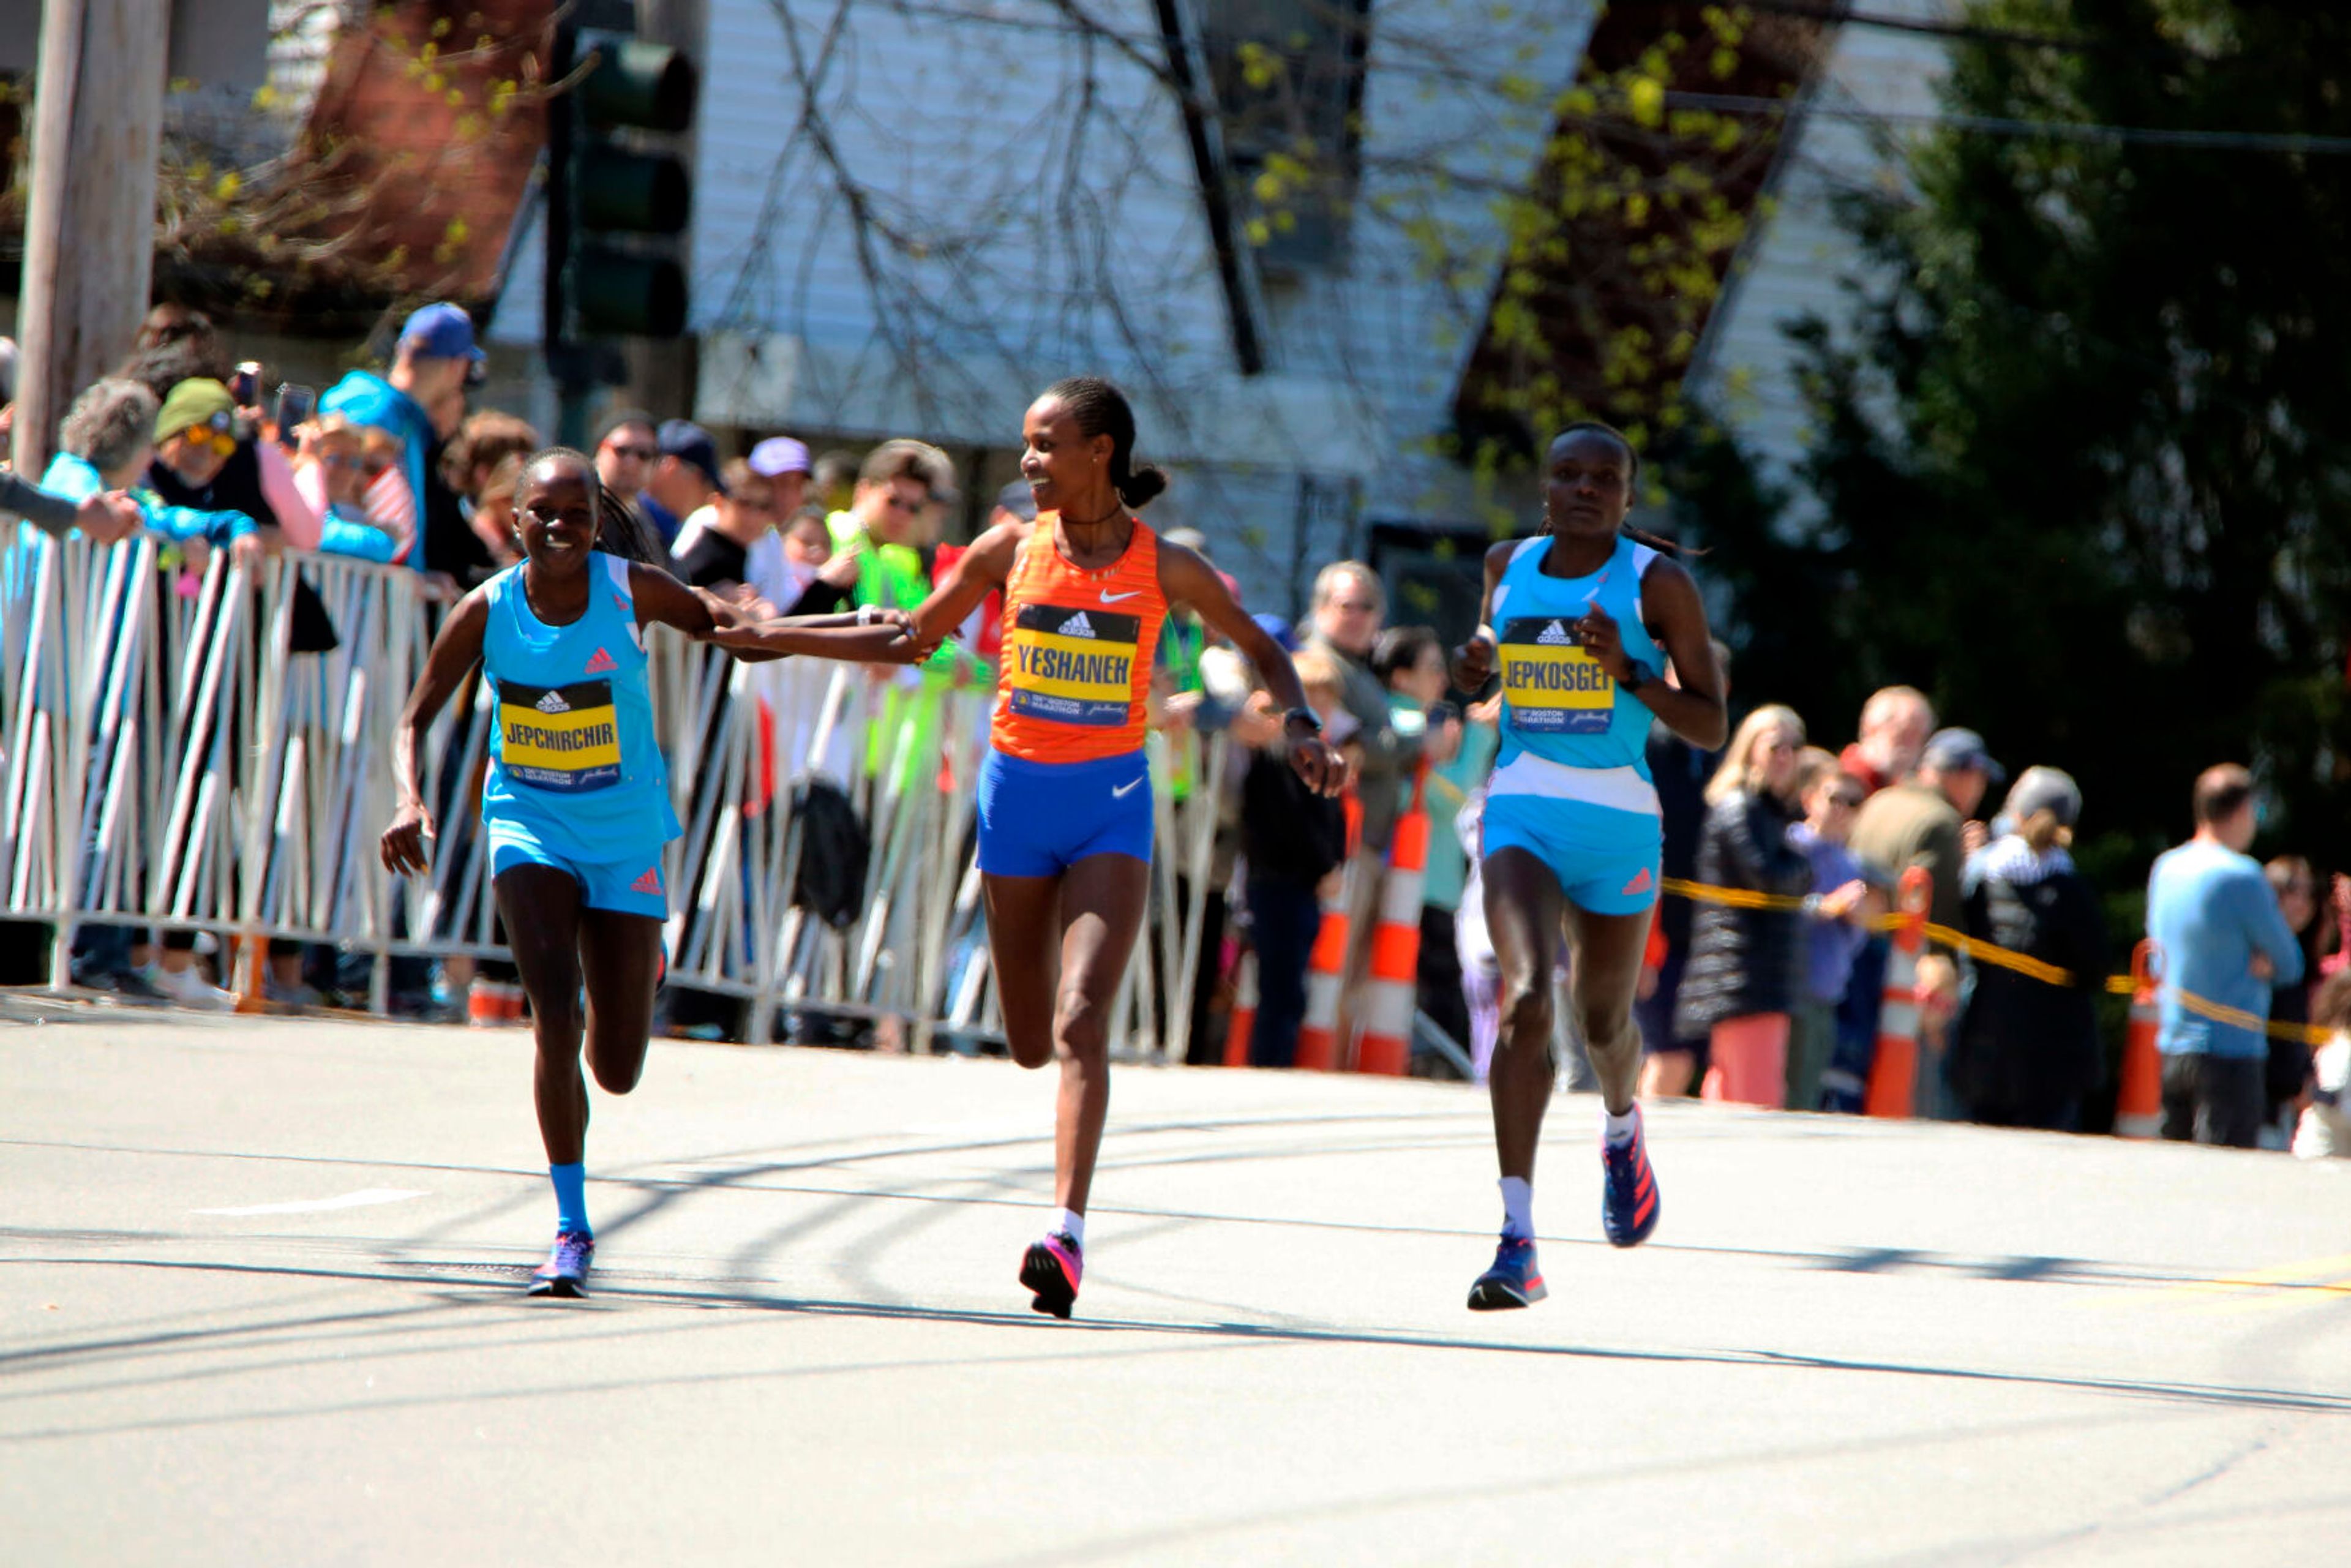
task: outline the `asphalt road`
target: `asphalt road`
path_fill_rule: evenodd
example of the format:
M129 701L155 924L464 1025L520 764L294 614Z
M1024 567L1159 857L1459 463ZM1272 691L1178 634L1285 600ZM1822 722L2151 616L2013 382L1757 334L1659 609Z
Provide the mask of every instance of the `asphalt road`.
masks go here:
M1552 1300L1520 1314L1463 1310L1499 1217L1482 1096L1456 1086L1301 1075L1121 1069L1077 1322L1036 1317L1012 1276L1050 1197L1049 1079L1002 1063L660 1043L636 1095L597 1101L589 1159L601 1256L591 1301L527 1301L518 1287L553 1228L519 1034L280 1021L159 1019L99 1012L0 1030L0 1563L2215 1563L2335 1561L2351 1524L2351 1165L2116 1141L1666 1106L1649 1123L1666 1212L1656 1240L1621 1254L1599 1240L1594 1103L1561 1099L1536 1197Z

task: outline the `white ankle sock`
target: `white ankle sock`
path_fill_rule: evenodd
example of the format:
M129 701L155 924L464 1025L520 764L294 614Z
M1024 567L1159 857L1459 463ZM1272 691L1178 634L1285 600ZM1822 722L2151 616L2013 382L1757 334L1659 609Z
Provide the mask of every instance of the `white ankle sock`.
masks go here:
M1637 1106L1620 1115L1606 1112L1604 1106L1604 1132L1606 1142L1616 1146L1631 1143L1638 1126Z
M1084 1241L1084 1216L1081 1213L1064 1208L1055 1210L1055 1218L1050 1227L1050 1231L1066 1234L1082 1249Z
M1531 1182L1525 1178L1503 1177L1499 1182L1505 1211L1503 1234L1531 1240L1535 1237L1531 1217Z

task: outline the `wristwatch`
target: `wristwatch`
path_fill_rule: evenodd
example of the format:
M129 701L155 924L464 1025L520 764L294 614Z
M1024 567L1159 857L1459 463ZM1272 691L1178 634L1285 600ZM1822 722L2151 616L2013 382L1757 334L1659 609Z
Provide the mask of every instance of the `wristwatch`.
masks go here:
M1323 727L1316 714L1310 708L1301 706L1290 708L1284 713L1283 719L1285 729L1293 725L1303 724L1307 734L1320 737Z
M1632 674L1631 679L1618 683L1620 691L1629 696L1636 695L1639 687L1655 678L1652 672L1645 665L1634 661L1631 665Z

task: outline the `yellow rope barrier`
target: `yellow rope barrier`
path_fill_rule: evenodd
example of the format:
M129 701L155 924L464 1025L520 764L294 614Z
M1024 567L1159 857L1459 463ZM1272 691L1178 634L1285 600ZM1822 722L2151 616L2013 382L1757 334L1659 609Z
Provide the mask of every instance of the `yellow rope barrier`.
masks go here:
M2069 970L1941 925L1928 923L1924 925L1926 938L1936 946L2048 984L2069 987L2077 981ZM2163 987L2186 1010L2217 1022L2314 1046L2324 1045L2331 1032L2319 1027L2264 1019L2254 1014L2173 987ZM1804 897L1712 885L1679 878L1664 878L1660 885L1664 894L1734 908L1800 912L1806 904ZM2102 988L2111 994L2131 996L2137 988L2131 975L2105 977ZM1870 922L1874 929L1887 933L1905 925L1905 916L1889 913Z

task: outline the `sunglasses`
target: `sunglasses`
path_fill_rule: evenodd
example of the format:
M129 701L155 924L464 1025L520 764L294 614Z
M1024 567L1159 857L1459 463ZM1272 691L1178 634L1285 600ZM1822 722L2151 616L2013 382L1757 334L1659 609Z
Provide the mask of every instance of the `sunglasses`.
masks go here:
M1834 806L1848 810L1857 810L1864 804L1865 796L1838 792L1830 796L1829 803Z
M616 456L641 462L652 462L659 456L658 449L654 447L611 444L605 449Z
M911 514L919 510L920 503L910 503L901 497L893 494L885 497L885 504L892 511Z

